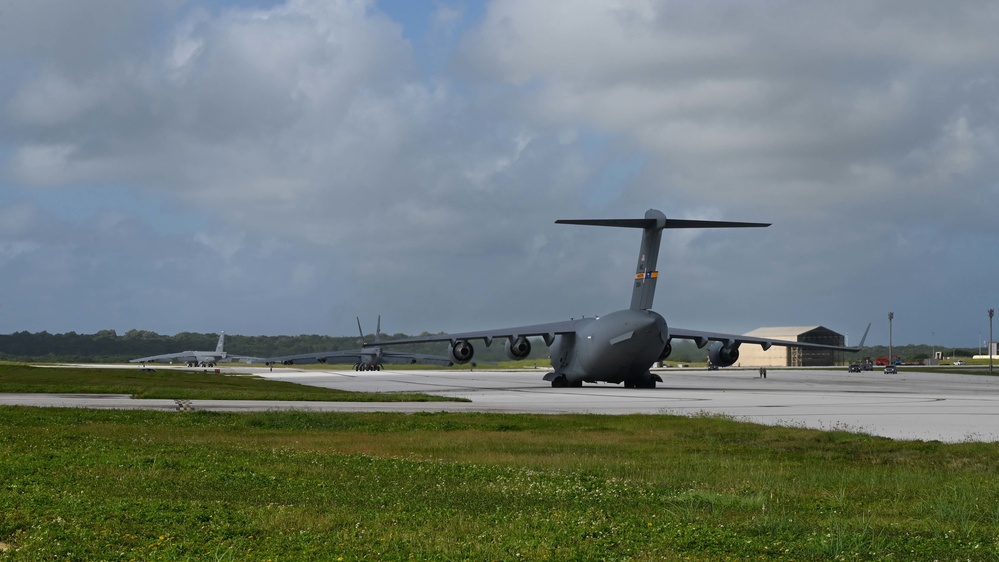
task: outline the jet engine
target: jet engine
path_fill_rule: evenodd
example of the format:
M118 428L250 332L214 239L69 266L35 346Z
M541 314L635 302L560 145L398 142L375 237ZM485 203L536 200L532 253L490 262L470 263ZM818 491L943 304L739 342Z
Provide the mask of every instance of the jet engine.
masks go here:
M715 342L709 349L708 357L712 364L721 367L728 367L735 363L739 357L739 342L726 343L720 342Z
M531 352L531 342L525 337L522 336L515 339L513 338L507 338L505 345L505 351L508 358L512 360L521 360L526 358Z
M672 349L671 342L667 341L665 344L663 349L658 359L658 362L662 362L670 356Z
M464 364L469 362L474 356L474 347L466 340L460 340L448 346L448 355L458 364Z

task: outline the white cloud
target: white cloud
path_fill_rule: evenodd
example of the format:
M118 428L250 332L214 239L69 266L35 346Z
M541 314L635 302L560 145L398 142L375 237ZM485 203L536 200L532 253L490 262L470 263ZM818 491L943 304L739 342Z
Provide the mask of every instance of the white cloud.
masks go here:
M202 232L195 234L195 240L209 249L225 262L231 260L235 254L243 248L245 239L245 234L240 232L225 232L213 234Z

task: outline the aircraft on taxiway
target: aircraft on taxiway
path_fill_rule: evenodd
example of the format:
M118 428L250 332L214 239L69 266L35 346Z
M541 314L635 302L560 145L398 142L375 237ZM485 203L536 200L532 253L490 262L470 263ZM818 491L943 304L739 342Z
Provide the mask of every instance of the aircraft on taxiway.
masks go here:
M239 361L247 363L263 362L260 358L236 355L231 355L224 351L224 332L221 332L215 351L185 351L177 353L165 354L129 360L133 363L162 362L186 361L188 367L215 367L217 362L226 361Z
M585 225L642 229L643 233L630 308L597 317L501 329L426 336L381 342L380 346L441 341L449 341L448 357L460 365L473 359L474 349L469 340L483 340L487 347L496 339L504 339L507 356L512 359L525 359L531 351L530 337L540 337L549 347L553 370L543 377L555 387L581 386L583 382L599 382L624 383L625 387L652 388L663 379L649 370L655 362L664 360L671 354L671 339L693 340L700 349L710 344L708 356L712 364L722 367L730 366L738 360L740 344L758 344L766 350L773 345L852 352L860 351L867 333L856 348L788 341L669 327L662 315L651 310L658 276L656 268L663 229L768 227L770 223L669 219L660 211L650 208L642 219L603 219L557 220L559 224Z
M423 363L441 366L454 366L454 361L445 356L401 352L383 351L380 346L380 316L379 314L375 334L375 341L370 347L364 341L364 335L357 317L357 322L362 342L362 349L329 351L269 358L262 360L269 365L280 364L287 365L320 363L325 364L352 363L356 371L374 371L381 370L383 364L408 364Z

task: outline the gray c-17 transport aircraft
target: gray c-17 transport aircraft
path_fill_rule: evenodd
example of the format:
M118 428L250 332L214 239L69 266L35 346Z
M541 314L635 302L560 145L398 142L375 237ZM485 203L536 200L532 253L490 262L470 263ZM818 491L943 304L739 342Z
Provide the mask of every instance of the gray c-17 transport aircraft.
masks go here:
M188 367L215 367L217 362L226 361L238 361L249 363L262 362L261 358L237 355L231 355L224 351L224 332L221 332L215 351L185 351L177 353L165 354L129 360L133 363L164 362L185 361Z
M455 363L449 358L444 356L401 352L383 351L380 346L380 316L379 314L375 334L375 342L369 347L364 341L364 335L357 317L357 322L362 342L362 349L329 351L268 358L262 361L269 365L278 364L289 365L319 363L323 364L330 363L353 363L354 369L358 371L379 371L383 363L396 364L411 364L422 363L443 366L451 366Z
M649 370L655 362L664 360L671 354L671 339L693 340L700 349L710 344L707 355L712 364L722 367L730 366L738 360L740 344L758 344L766 350L773 345L852 352L860 351L867 333L857 347L842 347L668 327L664 317L651 310L658 276L656 268L663 229L687 228L727 228L768 227L770 223L669 219L660 211L650 208L642 219L603 219L557 220L558 224L637 228L643 231L630 308L596 317L494 330L488 330L410 338L380 343L384 345L449 341L448 355L456 364L466 363L474 357L474 349L469 340L483 340L487 347L496 339L505 340L506 355L512 359L525 359L531 351L530 337L541 337L549 348L553 370L543 377L555 387L580 386L585 382L623 383L627 388L653 388L663 379Z

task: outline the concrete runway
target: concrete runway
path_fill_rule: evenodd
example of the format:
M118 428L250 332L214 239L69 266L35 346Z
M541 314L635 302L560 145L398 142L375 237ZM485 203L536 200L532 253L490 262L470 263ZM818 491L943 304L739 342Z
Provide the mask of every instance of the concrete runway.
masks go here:
M601 384L555 389L542 379L545 369L512 371L390 370L367 372L278 368L271 372L266 368L247 366L225 366L223 372L251 373L272 379L352 391L389 392L419 392L472 399L469 403L368 403L245 401L191 401L196 410L247 411L290 409L321 411L390 411L413 412L459 411L522 413L551 413L720 415L763 424L853 431L899 439L937 440L948 442L973 441L999 441L999 378L971 375L922 373L903 366L897 375L886 375L881 372L849 373L845 370L768 370L768 378L760 379L756 370L704 370L666 369L658 371L664 380L656 389L626 389L619 385ZM133 400L121 395L76 395L0 394L0 405L18 405L177 410L175 400Z

